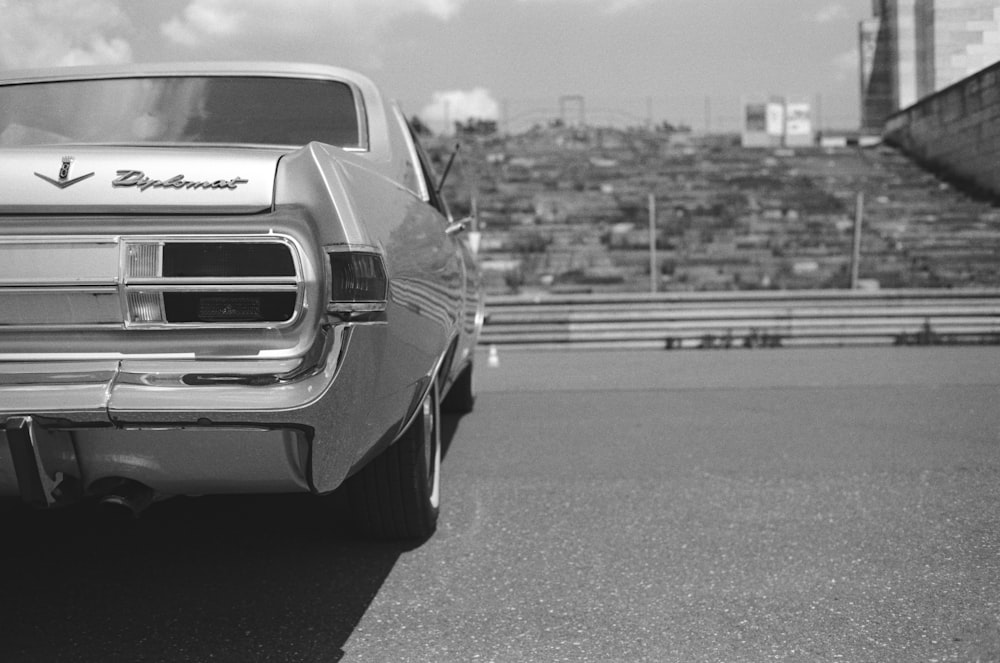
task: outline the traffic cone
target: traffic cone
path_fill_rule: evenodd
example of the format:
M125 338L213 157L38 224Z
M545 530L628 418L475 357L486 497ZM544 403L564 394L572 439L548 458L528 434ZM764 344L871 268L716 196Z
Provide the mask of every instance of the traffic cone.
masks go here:
M491 367L499 367L499 358L497 349L495 345L491 345L489 349L488 360L488 365Z

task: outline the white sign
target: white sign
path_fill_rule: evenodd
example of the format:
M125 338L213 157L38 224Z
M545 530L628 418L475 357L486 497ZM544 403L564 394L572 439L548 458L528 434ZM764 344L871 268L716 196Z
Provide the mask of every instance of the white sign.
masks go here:
M786 107L786 135L791 136L802 136L811 135L812 131L811 124L811 109L809 103L793 103L789 102Z

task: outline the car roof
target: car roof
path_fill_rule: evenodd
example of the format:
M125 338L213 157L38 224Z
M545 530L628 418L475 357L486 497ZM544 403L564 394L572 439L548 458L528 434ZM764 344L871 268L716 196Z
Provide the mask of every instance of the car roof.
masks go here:
M359 72L339 67L309 63L249 61L209 61L205 62L164 62L55 67L0 71L0 83L13 83L46 80L63 80L152 75L271 75L278 76L332 78L354 83L362 88L374 85L371 80Z

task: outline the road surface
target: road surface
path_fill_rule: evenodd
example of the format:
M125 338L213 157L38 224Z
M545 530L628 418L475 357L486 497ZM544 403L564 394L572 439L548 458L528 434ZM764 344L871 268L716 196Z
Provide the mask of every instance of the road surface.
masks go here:
M358 541L302 498L184 499L156 504L134 527L120 532L87 511L5 514L0 623L0 661L658 661L1000 661L1000 347L610 352L499 351L497 367L482 353L476 368L480 395L474 413L447 421L443 517L436 537L415 548Z

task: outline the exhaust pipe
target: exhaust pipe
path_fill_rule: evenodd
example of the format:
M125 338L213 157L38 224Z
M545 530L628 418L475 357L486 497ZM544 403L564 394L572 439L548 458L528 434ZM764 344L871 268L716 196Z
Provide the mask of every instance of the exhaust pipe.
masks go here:
M141 512L153 502L155 492L151 488L137 481L126 479L120 482L114 489L99 498L98 504L102 511L125 520L137 518Z

